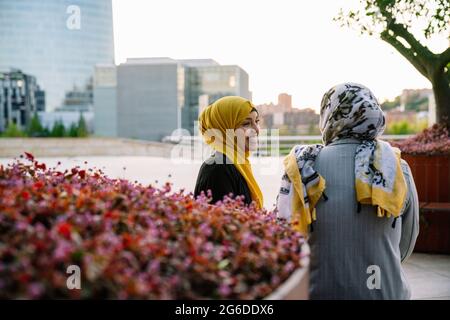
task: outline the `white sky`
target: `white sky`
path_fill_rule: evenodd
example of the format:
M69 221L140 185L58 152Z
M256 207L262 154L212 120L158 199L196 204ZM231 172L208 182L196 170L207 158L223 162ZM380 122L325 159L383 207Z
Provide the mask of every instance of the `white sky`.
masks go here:
M201 58L211 58L222 64L236 64L248 72L254 103L276 102L278 93L286 92L292 95L294 107L312 107L317 109L323 94L333 85L348 81L361 83L369 87L381 101L398 96L403 88L431 88L429 82L404 58L389 45L377 37L363 36L348 28L342 28L332 20L342 6L350 6L356 0L317 0L313 1L299 0L113 0L114 30L116 65L132 57L170 57L176 59ZM443 36L428 44L437 52L447 47L449 42Z

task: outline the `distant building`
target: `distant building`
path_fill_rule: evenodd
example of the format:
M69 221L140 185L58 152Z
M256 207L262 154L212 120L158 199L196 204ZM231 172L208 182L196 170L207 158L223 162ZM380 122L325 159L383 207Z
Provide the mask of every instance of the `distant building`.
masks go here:
M387 126L388 125L392 123L404 121L411 123L416 123L417 117L417 112L413 111L412 111L391 110L385 112L386 122Z
M282 108L283 110L290 111L292 108L292 96L286 93L282 93L278 95L278 106Z
M319 119L320 117L314 110L309 108L303 109L292 108L291 112L280 112L276 111L272 113L267 113L262 116L263 121L261 126L267 129L281 129L289 131L292 134L317 134L318 132Z
M39 85L38 84L38 89L35 93L36 105L37 112L38 111L42 112L46 110L46 102L45 91L40 89Z
M180 117L182 98L184 92L184 88L178 85L182 70L175 60L167 58L157 58L155 59L128 59L126 63L120 64L117 68L117 132L119 137L159 141L165 136L169 135L180 126Z
M65 93L65 97L63 101L62 106L56 108L55 111L74 111L83 112L92 111L93 103L93 79L90 77L84 87L80 88L76 86L71 90L70 90Z
M179 60L164 58L140 58L130 59L116 67L112 65L97 66L94 79L94 90L95 134L107 136L114 136L159 141L165 136L169 135L176 129L183 128L188 130L193 134L195 130L194 126L200 112L209 104L226 95L237 95L251 100L251 93L248 88L248 74L240 67L231 65L223 66L210 59Z
M431 98L433 97L433 93L432 89L404 89L401 94L400 97L400 109L401 111L405 111L407 110L406 106L407 104L411 104L411 102L417 103L421 103L425 106L422 108L427 109L429 106L430 97Z
M278 104L269 103L256 106L262 120L260 123L261 127L267 129L279 129L281 134L318 134L319 130L318 128L320 116L313 109L309 108L300 109L292 107L292 96L286 93L283 93L278 96Z
M221 65L213 60L205 59L197 60L178 60L182 68L184 77L183 81L184 91L184 102L182 106L182 128L189 130L192 134L195 129L194 125L198 118L199 114L203 108L218 99L225 96L239 96L251 100L252 98L249 89L249 76L243 69L235 65Z
M117 99L117 69L115 65L99 65L95 67L94 80L94 97L93 110L95 115L94 120L94 135L114 137L118 137Z
M428 117L428 125L429 127L436 123L437 121L436 108L436 104L435 99L433 94L431 94L429 98L429 102Z
M17 68L35 76L39 81L40 86L46 93L46 104L49 112L62 105L67 93L75 87L82 88L93 74L95 64L103 63L114 64L114 52L112 0L47 0L43 1L29 0L0 0L0 70L8 70L12 68Z
M19 70L12 70L9 72L0 72L0 132L6 131L8 124L15 123L19 129L24 130L28 125L34 113L40 110L45 110L45 94L39 87L34 76L26 74Z

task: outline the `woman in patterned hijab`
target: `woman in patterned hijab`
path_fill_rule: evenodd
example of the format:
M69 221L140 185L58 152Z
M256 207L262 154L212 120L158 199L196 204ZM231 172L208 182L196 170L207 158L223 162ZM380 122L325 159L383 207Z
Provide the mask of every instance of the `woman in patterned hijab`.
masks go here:
M406 185L400 165L400 151L390 146L387 142L377 139L385 129L385 117L377 100L369 89L360 84L346 83L331 88L324 96L321 103L320 118L320 128L325 146L340 139L353 138L361 141L355 156L355 186L358 205L367 204L377 206L377 216L382 217L399 216L406 197ZM291 152L284 160L285 170L277 203L279 215L292 221L294 228L307 234L307 228L316 218L315 207L320 198L324 195L325 181L314 169L315 160L323 147L322 145L298 145L293 148Z
M418 233L418 206L417 193L409 167L400 157L400 151L379 138L385 127L385 118L378 102L370 90L360 84L346 83L331 88L323 97L320 113L320 126L324 145L296 145L284 160L285 173L283 177L277 203L278 217L288 219L294 228L307 236L311 251L310 276L310 299L410 299L411 292L401 264L412 252ZM402 220L395 223L400 215Z

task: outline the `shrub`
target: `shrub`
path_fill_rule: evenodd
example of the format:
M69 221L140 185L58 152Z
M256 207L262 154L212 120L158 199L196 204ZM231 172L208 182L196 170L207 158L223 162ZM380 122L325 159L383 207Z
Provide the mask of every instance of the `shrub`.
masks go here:
M15 123L12 122L8 124L6 129L2 134L1 136L4 137L25 137L26 135L26 133L21 130Z
M293 270L301 266L301 245L305 240L284 222L276 220L273 213L244 206L242 198L227 199L215 205L209 205L207 196L196 199L182 191L172 193L170 183L159 189L121 179L111 179L95 168L83 170L78 166L61 172L58 167L48 168L27 152L26 161L21 159L0 168L0 298L95 298L192 299L215 298L250 299L265 297L290 276ZM78 265L81 270L81 290L68 290L66 285L68 265Z
M400 148L403 153L411 154L438 155L446 155L450 154L450 138L448 129L445 125L441 124L436 124L429 128L424 130L420 133L410 138L400 141L390 143L396 147Z

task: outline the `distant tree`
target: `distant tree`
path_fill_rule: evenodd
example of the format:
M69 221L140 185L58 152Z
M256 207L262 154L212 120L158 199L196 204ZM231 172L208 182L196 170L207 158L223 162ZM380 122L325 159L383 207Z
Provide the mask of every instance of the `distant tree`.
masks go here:
M71 123L71 124L68 131L68 136L71 137L77 137L78 135L78 128L76 124L75 123Z
M15 123L11 122L7 125L7 126L6 130L2 133L2 137L26 137L26 133L19 129L17 125Z
M66 135L66 130L62 120L56 120L53 125L53 127L50 133L50 136L53 137L65 137Z
M440 53L435 53L419 41L422 36L427 37L444 32L448 36L450 21L450 0L360 0L360 7L346 12L341 9L340 14L334 19L348 26L355 26L362 33L366 33L370 35L376 34L392 46L410 62L421 74L431 82L435 99L438 122L446 123L450 128L450 47ZM420 35L413 33L412 25L419 20L425 24Z
M403 134L409 134L413 132L414 131L410 124L406 121L402 120L404 121L400 121L392 123L387 127L386 132L388 134L400 135Z
M51 135L51 131L47 126L43 128L43 136L45 137L49 137Z
M393 100L387 100L382 103L381 102L381 106L382 110L386 111L391 110L399 106L400 106L400 96L398 96Z
M30 122L27 128L26 132L29 137L41 137L45 136L44 129L37 114L38 113L34 113L33 117L32 117Z
M311 122L308 127L308 135L320 135L320 131L317 123Z
M77 131L77 136L80 137L86 137L88 136L88 132L86 122L84 118L83 114L80 114L80 117L78 122Z

